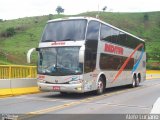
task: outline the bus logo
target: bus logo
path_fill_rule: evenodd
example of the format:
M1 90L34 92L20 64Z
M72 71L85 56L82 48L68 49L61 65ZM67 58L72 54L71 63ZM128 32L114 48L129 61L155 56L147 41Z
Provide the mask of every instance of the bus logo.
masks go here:
M65 45L65 42L54 42L50 44L54 46L61 45Z
M104 51L107 52L113 53L116 54L123 55L123 50L124 52L123 48L118 46L109 44L105 44Z

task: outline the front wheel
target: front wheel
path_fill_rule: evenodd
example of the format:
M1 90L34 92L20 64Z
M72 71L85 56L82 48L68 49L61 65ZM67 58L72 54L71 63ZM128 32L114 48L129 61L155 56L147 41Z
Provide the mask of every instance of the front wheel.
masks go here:
M105 89L105 85L103 80L101 76L98 81L98 87L96 93L99 95L103 93Z
M68 95L70 93L64 92L60 92L61 95Z

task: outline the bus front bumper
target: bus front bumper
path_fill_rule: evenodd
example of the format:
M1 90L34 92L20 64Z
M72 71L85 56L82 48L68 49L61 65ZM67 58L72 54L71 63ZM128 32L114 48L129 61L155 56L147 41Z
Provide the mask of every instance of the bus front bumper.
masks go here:
M63 92L78 93L83 93L84 92L82 88L82 84L81 83L79 84L51 84L38 82L38 86L40 91L48 91L59 92Z

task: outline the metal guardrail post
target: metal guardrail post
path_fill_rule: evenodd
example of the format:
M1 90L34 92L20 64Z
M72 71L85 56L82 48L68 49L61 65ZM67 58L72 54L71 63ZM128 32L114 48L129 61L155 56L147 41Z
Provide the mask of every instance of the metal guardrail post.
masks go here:
M8 75L9 79L11 79L11 74L12 66L9 66L9 77Z
M32 78L32 68L30 66L30 73L29 77Z

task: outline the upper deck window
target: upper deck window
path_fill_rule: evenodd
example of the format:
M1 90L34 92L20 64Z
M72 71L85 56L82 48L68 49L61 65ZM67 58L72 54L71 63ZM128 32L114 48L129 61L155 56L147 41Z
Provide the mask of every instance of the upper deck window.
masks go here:
M103 24L101 24L100 37L100 39L108 42L116 44L127 47L133 49L134 49L139 45L142 43L143 45L144 43L144 50L145 48L145 43L137 38L134 37L119 30L113 28L107 25ZM141 47L139 50L141 51Z
M42 40L40 41L44 42L48 42L63 41L68 41L83 40L85 39L85 35L87 20L79 19L75 20L65 20L61 21L49 22L46 26L44 32L42 36Z

